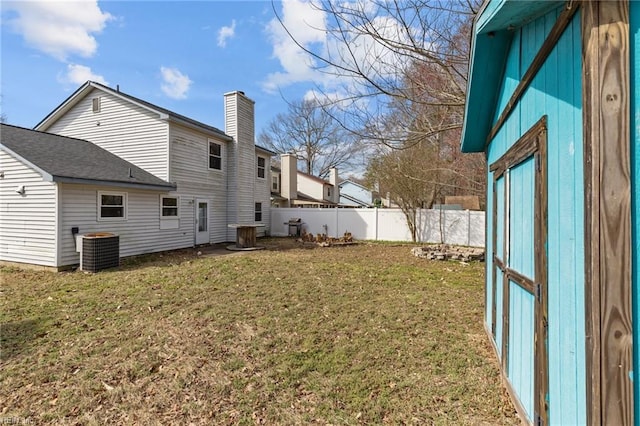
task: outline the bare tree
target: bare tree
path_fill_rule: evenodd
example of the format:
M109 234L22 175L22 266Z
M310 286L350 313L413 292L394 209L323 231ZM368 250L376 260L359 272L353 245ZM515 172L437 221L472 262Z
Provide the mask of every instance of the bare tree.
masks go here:
M358 149L358 144L353 135L348 132L327 113L325 109L312 100L305 100L289 103L287 113L277 115L266 127L257 138L260 144L278 153L295 153L299 162L303 165L302 171L323 178L327 177L331 168L348 169L362 164L362 157L357 155Z
M314 61L318 69L332 77L331 82L342 81L340 85L323 84L317 87L317 97L322 104L335 108L332 113L342 126L377 147L377 155L370 161L367 171L368 182L379 186L381 193L389 192L393 200L403 210L414 241L417 237L417 209L430 207L445 195L483 194L485 162L481 155L460 155L459 138L463 120L472 22L480 4L480 0L357 0L342 2L319 0L313 4L327 16L326 47L322 49L295 41Z
M471 20L477 11L479 0L359 0L344 2L321 0L312 4L327 16L326 39L326 49L316 49L293 40L314 59L318 69L333 77L330 81L343 83L317 86L317 97L322 104L334 107L331 113L341 124L364 140L373 141L398 148L406 146L406 130L411 123L397 121L394 133L384 122L387 115L396 108L419 105L425 110L429 108L456 110L445 119L431 125L426 136L461 127L466 88Z

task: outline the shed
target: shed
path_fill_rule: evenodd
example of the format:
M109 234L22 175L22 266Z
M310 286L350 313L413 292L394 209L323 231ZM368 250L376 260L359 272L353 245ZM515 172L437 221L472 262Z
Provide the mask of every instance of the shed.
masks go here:
M633 348L640 329L639 256L640 217L638 171L640 167L640 57L640 2L536 1L487 0L475 18L462 143L463 152L484 152L487 160L487 252L485 325L501 366L504 382L522 419L528 424L592 424L621 425L640 424L639 381L635 379L640 351Z

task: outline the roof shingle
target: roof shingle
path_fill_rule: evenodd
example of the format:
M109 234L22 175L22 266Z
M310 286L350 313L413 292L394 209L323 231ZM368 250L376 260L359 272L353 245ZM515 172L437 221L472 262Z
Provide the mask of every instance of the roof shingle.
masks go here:
M10 125L2 124L0 128L0 147L5 147L10 152L20 157L50 176L53 181L81 182L80 181L121 186L136 186L169 191L176 189L176 185L165 181L125 160L88 141L28 129Z

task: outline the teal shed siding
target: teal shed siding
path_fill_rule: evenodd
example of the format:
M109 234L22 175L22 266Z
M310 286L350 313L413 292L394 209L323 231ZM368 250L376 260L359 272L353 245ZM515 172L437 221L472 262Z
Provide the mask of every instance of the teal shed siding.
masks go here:
M510 280L510 298L509 302L512 315L509 325L509 353L507 371L507 375L525 410L528 418L532 419L534 412L534 328L534 317L535 301L534 296L524 290L515 283Z
M488 164L495 162L529 129L543 116L547 115L548 185L548 339L547 344L549 372L548 396L550 424L580 424L586 422L585 336L584 249L584 209L580 16L578 12L501 129L486 149ZM534 296L510 281L508 356L506 374L511 386L530 419L533 412L534 342ZM533 279L534 275L533 215L534 203L533 159L512 169L509 174L509 206L510 210L509 267ZM495 122L557 19L561 9L555 9L514 31L508 53L494 117ZM502 343L501 322L501 273L496 273L496 282L492 281L492 265L487 264L487 328L496 327L495 345L501 358ZM504 223L503 195L499 191L497 223ZM492 289L496 285L496 324L491 324ZM497 228L497 255L501 257L502 230ZM493 216L492 194L488 194L488 218ZM487 220L488 236L492 236L492 220ZM492 183L491 172L487 182Z
M640 51L640 4L636 2L630 2L630 63L632 68L631 79L631 112L632 116L631 143L632 202L632 260L633 306L634 342L640 342L640 293ZM640 415L637 414L640 407L640 353L637 343L634 348L633 376L634 386L634 405L636 409L635 424L640 426Z
M640 349L640 335L640 1L603 2L486 0L474 24L470 73L462 137L462 152L484 152L489 163L487 205L486 328L492 338L509 390L523 419L535 424L640 424Z

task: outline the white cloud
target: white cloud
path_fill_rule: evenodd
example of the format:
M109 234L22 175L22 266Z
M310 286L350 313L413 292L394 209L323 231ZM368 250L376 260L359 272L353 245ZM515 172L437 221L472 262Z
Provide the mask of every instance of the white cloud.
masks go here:
M273 46L273 57L279 61L283 71L269 74L263 84L263 88L269 92L275 92L279 87L298 82L309 81L316 81L322 77L315 68L315 64L308 54L301 49L291 38L280 22L275 17L267 24L266 31ZM297 42L307 48L314 44L324 44L326 40L326 14L312 5L311 1L301 0L283 0L281 18L285 27Z
M219 30L218 35L217 45L223 48L226 47L226 43L228 39L233 38L235 35L236 22L234 18L230 26L224 26Z
M279 60L282 70L268 75L263 84L264 91L271 92L287 85L300 82L312 82L328 93L333 93L329 98L337 98L340 92L352 92L358 90L359 78L341 79L335 76L348 74L347 69L360 69L372 80L396 79L399 71L409 60L408 56L401 56L367 34L372 28L364 28L357 24L353 27L345 26L348 32L342 34L346 39L337 34L333 34L327 14L320 10L313 4L313 0L283 0L281 15L282 25L276 18L269 22L266 31L273 45L273 57ZM385 38L403 44L408 42L409 36L406 29L394 18L385 14L384 9L372 2L365 0L359 0L354 2L338 3L334 5L337 9L346 8L343 16L348 16L350 12L368 17L371 27ZM321 62L316 62L293 41L292 37L306 49L343 67L343 71ZM318 65L322 66L322 71L318 70ZM283 24L291 35L284 29Z
M177 68L169 68L162 66L160 70L162 75L163 83L161 86L162 91L169 97L175 99L185 99L192 82L187 75L182 74Z
M71 55L78 55L84 57L90 57L94 55L97 49L97 43L94 34L100 33L104 28L109 20L113 19L112 15L100 9L96 0L76 1L64 1L47 0L43 1L12 1L4 2L3 8L17 12L17 16L9 19L8 23L14 31L22 35L29 45L59 60L64 61Z
M89 67L77 64L68 64L66 74L58 76L58 80L63 83L69 83L75 85L79 85L83 84L88 80L94 81L108 86L108 83L103 76L94 73Z

